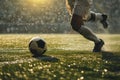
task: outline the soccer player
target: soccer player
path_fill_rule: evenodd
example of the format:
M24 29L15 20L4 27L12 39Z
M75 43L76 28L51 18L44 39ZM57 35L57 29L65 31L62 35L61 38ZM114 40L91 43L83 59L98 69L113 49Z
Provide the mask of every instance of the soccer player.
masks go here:
M84 22L91 21L98 21L102 24L104 28L107 28L108 26L108 24L106 20L107 20L107 15L101 13L97 13L90 11L90 8L92 4L92 0L66 0L66 6L69 12L72 17L71 21L71 25L73 29L74 30L81 34L82 36L89 40L94 42L95 46L94 44L93 52L101 52L101 48L103 47L104 43L104 41L96 36L89 28L85 27Z

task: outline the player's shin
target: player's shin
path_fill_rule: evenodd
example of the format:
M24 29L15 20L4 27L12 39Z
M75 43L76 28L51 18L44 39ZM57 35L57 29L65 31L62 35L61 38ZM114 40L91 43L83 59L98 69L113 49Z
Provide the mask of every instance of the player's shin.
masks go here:
M100 40L90 29L82 25L78 31L76 32L78 32L84 37L89 40L93 41L94 43L98 43Z

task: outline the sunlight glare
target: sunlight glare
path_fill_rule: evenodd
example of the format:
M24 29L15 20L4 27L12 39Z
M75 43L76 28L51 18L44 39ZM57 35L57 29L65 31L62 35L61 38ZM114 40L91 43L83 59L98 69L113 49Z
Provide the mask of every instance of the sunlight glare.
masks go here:
M51 1L47 0L27 0L32 4L45 4Z

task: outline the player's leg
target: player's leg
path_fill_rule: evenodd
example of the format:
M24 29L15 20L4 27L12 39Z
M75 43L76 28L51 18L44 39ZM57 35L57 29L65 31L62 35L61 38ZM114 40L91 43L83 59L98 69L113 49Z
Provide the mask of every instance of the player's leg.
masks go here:
M104 41L103 40L98 38L89 28L85 27L81 16L74 14L73 14L71 22L72 28L79 33L84 37L89 40L93 41L95 44L93 51L94 52L100 52L103 45L104 45Z
M100 42L100 39L88 28L84 26L83 20L81 16L74 14L73 15L71 21L71 25L73 29L74 30L81 34L83 36L87 39L95 42L96 43Z
M103 25L104 28L108 28L107 15L105 14L100 13L96 13L92 11L90 11L90 15L88 21L100 21Z
M79 0L80 1L76 0L78 2L80 2L74 6L73 15L72 14L71 24L72 28L83 36L87 39L93 41L94 41L95 45L93 51L96 52L100 52L102 47L104 44L104 42L100 39L88 28L87 28L84 26L83 17L85 17L85 14L87 14L87 8L89 12L89 8L84 6L83 7L79 5L83 3Z

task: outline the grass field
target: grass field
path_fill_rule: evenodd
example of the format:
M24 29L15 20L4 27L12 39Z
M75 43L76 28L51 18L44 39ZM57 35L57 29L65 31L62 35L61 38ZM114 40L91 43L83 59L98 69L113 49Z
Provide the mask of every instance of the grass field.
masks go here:
M82 36L74 34L1 34L0 37L0 80L120 80L120 36L119 34L115 35L107 35L109 34L101 35L97 35L102 38L105 42L106 43L103 49L104 51L100 53L95 53L91 52L93 47L93 43L83 38ZM45 39L48 49L44 56L43 57L33 58L31 54L28 49L28 45L30 38L37 36L38 36Z

